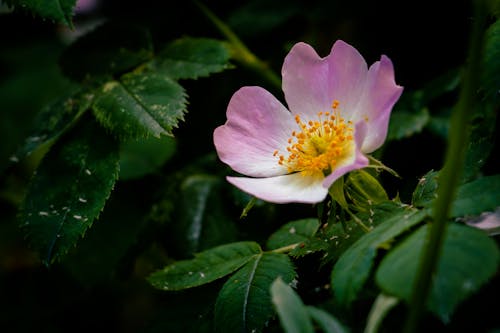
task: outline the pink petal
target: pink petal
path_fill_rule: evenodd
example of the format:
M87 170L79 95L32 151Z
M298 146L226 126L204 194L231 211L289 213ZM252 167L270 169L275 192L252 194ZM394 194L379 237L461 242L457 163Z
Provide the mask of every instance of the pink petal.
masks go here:
M274 151L286 152L287 141L296 125L291 113L272 95L264 89L259 87L243 87L232 96L227 109L227 120L225 124L215 129L213 139L219 158L237 172L254 177L267 177L286 174L287 168L278 164L278 157L273 155Z
M291 50L285 59L282 69L283 89L288 106L293 114L316 116L318 111L330 111L332 102L337 99L340 103L339 107L344 118L350 120L350 113L356 106L362 93L367 73L367 64L357 50L348 44L339 40L333 45L330 55L321 59L310 45L303 43L296 44Z
M265 201L275 203L289 203L293 202L302 203L316 203L324 200L328 192L328 188L324 187L322 184L324 178L321 174L316 177L310 176L305 176L299 173L294 173L281 176L265 178L227 177L228 181L245 192Z
M394 105L402 93L403 88L395 83L394 69L391 60L387 57L383 55L380 61L375 62L369 69L363 95L360 96L361 101L356 113L353 116L352 121L355 122L365 120L368 126L367 135L361 149L364 153L368 153L372 152L381 146L386 139L390 113Z
M336 168L333 172L324 179L323 184L324 187L328 188L338 179L347 173L354 170L360 169L367 166L369 163L368 158L361 152L361 148L367 134L368 125L363 121L356 123L355 128L354 136L355 144L355 149L354 154L351 159L346 161L341 165Z

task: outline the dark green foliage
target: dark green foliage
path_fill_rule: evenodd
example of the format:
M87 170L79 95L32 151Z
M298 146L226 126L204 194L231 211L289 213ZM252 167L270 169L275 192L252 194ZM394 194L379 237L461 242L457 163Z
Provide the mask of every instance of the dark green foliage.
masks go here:
M481 231L470 227L456 224L450 224L447 231L437 269L433 279L432 291L428 303L428 308L443 320L447 322L458 304L475 292L494 275L500 262L500 253L494 241ZM408 301L409 300L422 250L426 245L429 226L425 225L406 239L386 256L380 265L376 274L377 283L385 292Z
M118 144L110 137L94 122L87 119L53 147L45 157L32 180L22 207L21 224L32 247L40 253L43 262L48 265L63 256L74 246L92 224L103 208L118 176Z
M170 265L161 270L154 273L149 277L149 281L154 287L165 290L178 290L195 287L208 283L225 276L233 272L254 258L262 256L261 250L258 244L253 242L242 242L224 245L199 253L191 260L180 261Z
M294 267L287 255L275 253L263 253L253 257L250 261L228 280L224 285L218 296L215 308L215 328L217 332L260 332L266 322L273 314L273 309L271 301L270 287L275 279L279 277L286 283L290 283L295 276Z
M57 22L62 23L68 26L72 26L73 9L77 1L75 0L4 0L4 2L11 6L14 6L18 9L26 9L30 11L34 14L39 16L44 19L49 19Z

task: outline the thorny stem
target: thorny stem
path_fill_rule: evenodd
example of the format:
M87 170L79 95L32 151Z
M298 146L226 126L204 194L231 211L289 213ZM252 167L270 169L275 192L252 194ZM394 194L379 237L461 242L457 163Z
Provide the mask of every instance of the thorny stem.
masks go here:
M429 231L428 238L423 251L412 292L409 311L405 326L405 332L413 333L418 331L418 325L424 311L431 288L433 275L436 269L445 234L451 205L461 176L465 155L465 149L468 139L468 125L471 113L474 108L474 100L478 84L480 68L480 59L482 48L482 30L485 17L485 1L473 1L475 14L470 37L468 64L464 73L459 99L450 121L449 145L446 154L444 166L440 173L438 195L433 208L433 222Z
M194 1L202 12L216 27L227 39L230 43L233 49L234 54L233 55L235 59L248 68L259 74L276 88L281 90L281 80L269 67L266 63L253 54L231 29L203 4L197 1Z
M356 224L357 224L367 233L371 231L371 228L367 227L362 221L361 219L360 219L353 213L348 209L345 209L347 212L349 214Z

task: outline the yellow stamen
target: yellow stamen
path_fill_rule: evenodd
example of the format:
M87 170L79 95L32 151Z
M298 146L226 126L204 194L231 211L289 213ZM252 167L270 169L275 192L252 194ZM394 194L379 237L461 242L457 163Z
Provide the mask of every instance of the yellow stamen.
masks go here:
M286 166L289 172L300 172L305 175L310 175L319 173L326 174L331 172L344 160L352 156L354 148L353 125L350 121L346 122L340 115L339 104L339 100L334 100L332 103L333 112L317 112L318 119L314 119L304 122L299 115L295 115L295 122L297 123L299 130L291 132L291 136L288 140L287 155L279 155L277 149L272 156L278 156L278 164Z

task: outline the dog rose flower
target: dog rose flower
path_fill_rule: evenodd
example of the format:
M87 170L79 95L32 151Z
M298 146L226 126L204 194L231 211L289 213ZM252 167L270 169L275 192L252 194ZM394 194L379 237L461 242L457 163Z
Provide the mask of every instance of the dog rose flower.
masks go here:
M213 139L219 158L237 172L248 177L227 177L228 181L240 189L260 199L275 203L317 203L325 199L329 188L337 179L349 172L367 166L369 162L366 156L381 146L385 142L391 110L404 89L395 83L393 64L384 54L380 60L368 67L364 59L357 50L341 40L335 42L328 56L321 58L309 44L297 43L285 58L282 70L282 87L288 109L270 93L261 87L243 87L232 96L227 109L227 122L215 129Z

